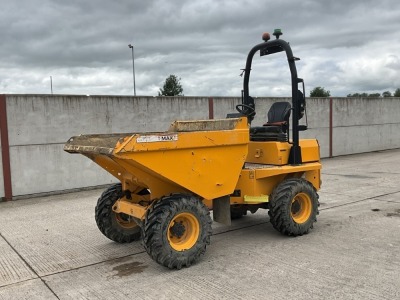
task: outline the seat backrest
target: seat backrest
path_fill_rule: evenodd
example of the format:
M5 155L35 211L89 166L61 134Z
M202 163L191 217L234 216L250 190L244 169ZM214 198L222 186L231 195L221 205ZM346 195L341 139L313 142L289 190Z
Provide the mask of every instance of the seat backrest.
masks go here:
M268 123L266 124L277 123L288 122L289 120L290 115L291 111L291 104L288 102L275 102L270 108L268 112Z

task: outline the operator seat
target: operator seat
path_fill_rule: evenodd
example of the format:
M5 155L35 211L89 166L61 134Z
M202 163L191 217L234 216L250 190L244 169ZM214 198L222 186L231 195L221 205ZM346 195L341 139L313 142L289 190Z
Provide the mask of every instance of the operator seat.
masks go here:
M286 133L287 129L288 129L289 119L291 111L291 104L288 102L275 102L271 107L269 111L268 112L268 122L263 125L263 126L274 127L273 131L274 130L281 130Z
M283 142L288 140L287 136L287 132L289 128L289 119L291 111L291 104L288 102L275 102L270 108L268 112L268 119L267 123L260 127L254 127L250 128L250 141L281 141Z

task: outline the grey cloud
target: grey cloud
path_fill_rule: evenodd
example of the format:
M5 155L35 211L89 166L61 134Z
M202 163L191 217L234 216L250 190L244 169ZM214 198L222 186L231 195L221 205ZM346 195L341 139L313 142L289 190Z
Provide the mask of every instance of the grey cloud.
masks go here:
M354 92L386 89L393 90L400 86L398 49L400 41L396 35L400 29L400 9L396 0L370 1L326 1L308 0L297 2L288 0L280 1L212 1L208 0L170 1L155 0L151 1L128 0L110 1L55 1L10 1L0 0L1 7L0 20L2 39L0 70L0 87L4 93L49 93L49 76L53 76L55 93L110 94L132 94L132 64L129 43L134 43L137 90L140 95L155 95L169 73L182 77L185 95L240 95L241 86L240 69L244 67L246 55L250 48L261 41L260 37L263 31L283 28L283 38L291 42L295 55L302 58L298 65L300 74L306 81L309 90L316 86L324 86L335 95L342 96ZM279 58L259 59L252 75L252 94L259 96L285 96L289 94L287 66L283 57Z

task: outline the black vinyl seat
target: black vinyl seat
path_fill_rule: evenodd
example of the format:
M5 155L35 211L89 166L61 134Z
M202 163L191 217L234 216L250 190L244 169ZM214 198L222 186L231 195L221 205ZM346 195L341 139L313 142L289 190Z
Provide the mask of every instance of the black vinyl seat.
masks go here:
M270 108L268 112L268 122L262 126L250 128L250 141L279 141L283 142L288 140L287 133L289 126L289 119L291 111L291 104L288 102L275 102Z

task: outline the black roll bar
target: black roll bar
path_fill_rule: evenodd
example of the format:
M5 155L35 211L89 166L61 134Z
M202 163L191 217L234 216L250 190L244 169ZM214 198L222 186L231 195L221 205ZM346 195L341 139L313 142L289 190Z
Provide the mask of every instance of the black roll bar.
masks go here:
M256 52L260 51L262 55L269 55L278 52L285 51L287 58L291 74L292 98L292 107L293 111L292 116L292 138L293 140L289 158L289 164L298 165L302 163L301 152L299 144L299 105L298 84L304 81L297 76L297 71L295 61L300 59L293 56L292 50L289 43L281 39L276 39L261 43L253 47L248 54L244 71L243 93L242 98L242 104L251 105L252 100L250 99L249 92L249 81L253 57Z

